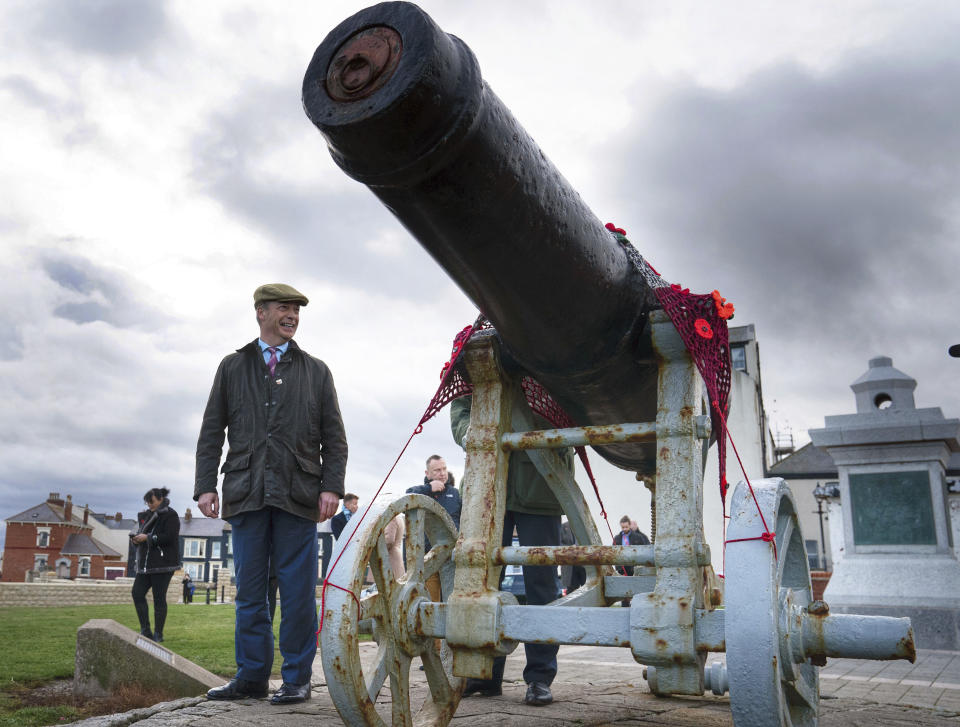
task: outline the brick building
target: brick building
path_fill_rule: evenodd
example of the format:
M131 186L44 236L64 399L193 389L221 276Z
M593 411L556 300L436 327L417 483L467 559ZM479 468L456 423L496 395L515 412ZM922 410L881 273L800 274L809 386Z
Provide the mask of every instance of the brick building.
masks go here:
M81 516L76 515L70 494L64 502L58 493L50 493L47 501L6 519L6 531L2 582L24 582L28 572L55 571L60 577L105 579L124 575L126 568L123 556L114 549L93 537L93 527L90 523L90 511L85 506Z

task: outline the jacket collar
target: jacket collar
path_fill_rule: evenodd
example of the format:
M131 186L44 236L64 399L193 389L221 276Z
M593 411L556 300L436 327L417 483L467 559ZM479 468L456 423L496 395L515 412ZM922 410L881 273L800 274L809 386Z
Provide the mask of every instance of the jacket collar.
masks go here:
M254 339L249 343L236 350L236 352L241 353L247 352L263 356L258 342L259 337ZM289 346L287 352L288 354L293 351L300 351L299 347L294 339L289 340Z

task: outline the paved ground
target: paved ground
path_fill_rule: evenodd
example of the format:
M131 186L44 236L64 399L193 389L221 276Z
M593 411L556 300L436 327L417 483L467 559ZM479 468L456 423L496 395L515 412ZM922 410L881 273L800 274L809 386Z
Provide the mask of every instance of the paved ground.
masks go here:
M663 725L681 727L732 727L728 697L658 698L650 694L642 677L642 668L634 663L626 650L589 647L561 647L560 670L554 689L555 703L546 707L528 707L521 702L526 688L522 681L523 656L522 647L508 659L503 697L463 699L451 724L455 726L490 727L501 725L532 727L587 725ZM826 727L904 727L916 725L935 727L960 727L960 653L922 651L916 664L836 659L821 671L821 726ZM295 723L300 727L316 727L342 724L322 680L322 670L318 662L312 701L287 708L270 706L265 699L220 704L202 699L186 699L120 715L93 718L77 724L86 727L116 727L133 724L143 727L225 727L229 725L273 727ZM423 673L415 670L412 675L413 694L425 694Z

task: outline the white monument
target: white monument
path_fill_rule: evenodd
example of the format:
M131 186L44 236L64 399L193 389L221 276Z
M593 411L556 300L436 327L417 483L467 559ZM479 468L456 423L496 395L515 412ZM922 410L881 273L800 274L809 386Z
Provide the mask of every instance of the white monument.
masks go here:
M960 649L960 565L953 547L945 468L951 452L960 451L960 419L946 419L939 408L916 409L913 397L916 381L893 367L890 357L872 358L867 372L851 385L856 397L857 414L826 417L824 428L809 431L814 445L828 451L838 468L842 521L843 557L837 560L824 597L834 611L876 615L910 616L919 648Z

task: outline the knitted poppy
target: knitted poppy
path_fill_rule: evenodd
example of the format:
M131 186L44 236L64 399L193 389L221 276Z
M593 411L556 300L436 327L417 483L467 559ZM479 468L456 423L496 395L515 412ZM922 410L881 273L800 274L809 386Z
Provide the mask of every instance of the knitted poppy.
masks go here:
M706 339L710 339L714 336L713 331L709 323L704 318L697 318L694 323L694 327L697 334Z
M627 232L622 228L618 228L612 223L607 222L605 226L606 229L610 231L621 235L625 237Z
M726 302L726 299L721 296L718 290L714 290L711 294L715 302L718 315L721 319L727 320L733 317L735 311L733 304Z

